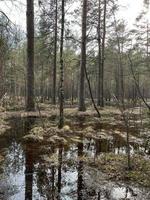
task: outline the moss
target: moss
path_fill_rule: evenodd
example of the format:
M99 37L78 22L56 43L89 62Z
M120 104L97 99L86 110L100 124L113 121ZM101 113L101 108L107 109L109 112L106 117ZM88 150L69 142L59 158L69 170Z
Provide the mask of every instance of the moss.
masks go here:
M44 133L44 129L41 127L37 127L39 126L32 128L30 132L31 134L39 136L43 136Z
M46 165L47 164L52 166L56 166L55 167L59 165L58 158L58 157L57 153L55 153L53 154L49 156L50 155L45 155L41 156L41 158L44 164Z
M34 142L32 143L38 142L39 143L43 142L44 138L43 136L44 134L44 129L41 127L35 127L33 128L32 128L29 134L23 137L23 142L27 142L31 143Z
M2 106L0 106L0 112L5 112L7 110Z
M31 143L38 143L36 142L40 143L43 142L43 138L44 140L43 136L36 135L30 134L27 135L23 137L23 142L24 142L28 143L26 142Z
M4 158L1 154L0 157L0 165L4 160Z
M9 128L10 130L10 127L6 121L5 122L4 117L2 114L0 121L0 136L3 136L6 132Z
M0 180L1 178L1 174L3 171L3 165L2 165L4 161L4 157L0 154Z
M142 186L146 187L150 187L150 160L146 159L139 155L138 155L131 157L131 161L133 169L129 171L128 169L127 171L127 157L123 155L115 155L111 153L109 154L107 154L99 156L94 162L96 167L98 168L108 175L108 179L124 181L126 180L130 182L133 182ZM92 163L89 159L89 164L93 164Z

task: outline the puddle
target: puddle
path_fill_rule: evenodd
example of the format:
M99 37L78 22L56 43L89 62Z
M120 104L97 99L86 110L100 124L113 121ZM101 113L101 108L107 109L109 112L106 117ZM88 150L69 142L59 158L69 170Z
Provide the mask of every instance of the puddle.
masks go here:
M125 183L115 183L107 180L107 176L100 171L93 167L86 166L82 159L78 159L85 155L94 159L94 157L102 153L114 152L116 154L123 154L126 152L125 147L125 141L114 134L114 137L110 140L104 139L96 140L88 138L80 138L84 142L73 143L68 146L61 146L56 147L52 146L46 146L48 154L44 154L41 147L36 145L26 145L22 143L22 137L27 134L31 127L35 122L36 119L32 119L28 120L17 119L16 121L12 121L12 128L6 136L0 139L0 153L4 156L5 160L0 171L0 199L5 200L59 200L86 200L120 200L124 199L137 200L146 200L150 199L150 194L149 189L134 187ZM131 152L133 153L140 148L131 144ZM45 159L51 157L53 154L53 159L49 160Z

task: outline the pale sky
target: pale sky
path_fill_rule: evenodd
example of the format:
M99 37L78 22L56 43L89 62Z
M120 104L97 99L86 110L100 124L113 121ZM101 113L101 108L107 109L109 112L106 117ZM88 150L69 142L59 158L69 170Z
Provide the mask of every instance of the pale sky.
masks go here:
M12 0L13 4L9 1L11 0L0 0L0 9L6 13L7 15L11 20L11 21L20 26L24 31L26 28L26 8L25 6L26 0ZM135 19L138 14L142 10L143 4L143 0L118 0L119 3L121 7L118 15L119 17L125 19L129 25L130 28L134 22ZM35 0L35 3L37 3L37 0ZM20 3L21 1L21 5L20 7ZM149 17L150 19L150 16Z
M143 0L118 0L118 1L120 5L120 10L119 14L121 18L124 18L128 23L130 27L133 23L134 23L135 19L142 9L143 7Z

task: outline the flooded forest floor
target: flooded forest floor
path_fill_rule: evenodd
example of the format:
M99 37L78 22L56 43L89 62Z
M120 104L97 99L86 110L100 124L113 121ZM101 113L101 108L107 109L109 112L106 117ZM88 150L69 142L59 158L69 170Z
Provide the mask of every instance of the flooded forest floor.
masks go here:
M115 107L108 106L100 111L101 115L100 120L93 108L89 107L86 112L80 112L75 108L65 108L65 126L61 130L57 128L59 112L58 108L50 105L40 104L40 111L32 112L28 113L23 111L5 110L1 110L0 129L0 200L18 200L23 199L44 200L48 199L53 200L57 199L62 200L72 200L76 199L81 200L121 200L125 199L132 200L150 200L150 117L147 113L147 109L137 107L126 110L127 111L123 114ZM127 170L127 144L126 140L127 136L127 129L129 132L129 136L132 170ZM125 114L128 124L128 130L124 119Z

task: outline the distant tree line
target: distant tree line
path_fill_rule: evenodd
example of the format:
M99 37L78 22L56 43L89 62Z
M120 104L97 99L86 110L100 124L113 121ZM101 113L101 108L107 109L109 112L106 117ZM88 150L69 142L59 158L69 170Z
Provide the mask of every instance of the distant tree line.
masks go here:
M149 22L146 18L149 1L144 1L144 5L146 5L136 19L131 31L123 19L119 19L117 14L119 9L117 1L104 0L92 1L85 0L74 2L70 0L61 1L61 0L44 0L39 1L38 16L38 23L35 23L34 4L34 0L27 0L27 41L21 38L21 33L16 29L14 29L11 22L4 13L0 12L0 99L6 93L13 97L24 98L27 110L34 110L36 99L42 102L49 101L55 105L59 103L63 113L63 108L64 104L78 105L79 111L85 111L87 106L91 101L91 94L97 106L103 107L107 104L113 103L113 98L114 94L123 104L127 101L136 103L138 99L147 101L150 96L150 91L149 87L150 81L150 39L149 35L150 31L150 26Z

